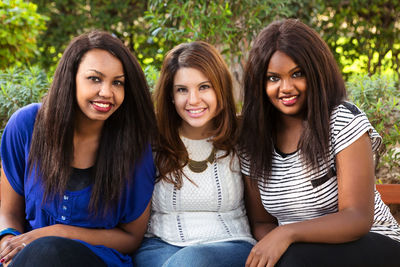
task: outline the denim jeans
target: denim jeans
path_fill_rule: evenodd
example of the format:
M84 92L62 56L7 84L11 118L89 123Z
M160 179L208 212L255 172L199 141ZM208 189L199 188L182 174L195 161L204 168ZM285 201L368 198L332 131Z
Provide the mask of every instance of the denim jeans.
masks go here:
M167 243L158 238L145 238L143 241L141 246L133 257L134 265L138 267L176 267L180 266L201 267L237 267L243 267L250 252L253 246L251 243L244 241L231 241L192 245L184 247L175 246Z

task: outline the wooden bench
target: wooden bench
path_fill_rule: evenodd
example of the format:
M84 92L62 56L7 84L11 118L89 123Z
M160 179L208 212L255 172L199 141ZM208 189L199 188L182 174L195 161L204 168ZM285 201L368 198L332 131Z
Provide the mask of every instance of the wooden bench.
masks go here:
M381 195L382 200L387 204L400 204L400 184L377 184L376 187L378 191Z

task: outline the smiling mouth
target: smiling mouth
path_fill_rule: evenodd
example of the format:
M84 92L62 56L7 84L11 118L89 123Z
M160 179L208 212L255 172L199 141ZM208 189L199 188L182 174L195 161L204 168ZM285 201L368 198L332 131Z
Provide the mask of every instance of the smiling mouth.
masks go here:
M111 105L109 103L105 104L106 103L101 103L93 102L93 104L99 107L103 108L107 108Z
M95 110L102 112L107 112L112 109L113 104L109 103L93 102L91 102L92 105Z
M281 100L283 104L288 106L293 105L297 102L298 97L296 94L295 96L285 97L281 97L280 100Z
M298 97L296 96L293 96L289 97L282 97L281 99L285 101L289 101L294 99Z
M204 108L200 109L198 109L192 110L194 109L187 110L189 113L194 114L198 114L204 111L206 109Z

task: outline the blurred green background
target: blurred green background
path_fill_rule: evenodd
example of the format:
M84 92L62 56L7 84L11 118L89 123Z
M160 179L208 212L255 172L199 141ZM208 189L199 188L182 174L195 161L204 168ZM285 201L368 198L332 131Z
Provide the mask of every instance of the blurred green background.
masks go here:
M73 37L93 29L101 29L111 32L123 41L137 57L146 75L150 88L154 88L162 61L165 53L178 43L202 40L212 43L222 53L232 72L239 109L241 101L240 87L243 68L254 38L258 32L270 22L282 18L298 18L316 30L329 45L342 71L348 86L349 98L365 111L374 126L383 137L385 146L377 157L380 161L377 167L378 181L382 178L400 181L400 129L400 87L399 83L400 71L400 1L378 0L254 0L224 1L220 0L172 1L151 0L147 1L103 0L68 0L46 1L42 0L26 1L19 0L9 1L0 0L0 135L9 117L16 109L32 102L38 102L46 92L57 64L66 46Z

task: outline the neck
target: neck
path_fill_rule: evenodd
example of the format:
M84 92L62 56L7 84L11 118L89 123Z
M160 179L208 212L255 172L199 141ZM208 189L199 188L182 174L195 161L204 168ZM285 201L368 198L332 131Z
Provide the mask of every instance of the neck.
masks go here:
M281 115L277 124L277 127L278 131L288 131L300 128L302 129L304 120L304 118L299 116L293 116Z
M297 150L300 139L303 132L303 125L304 121L302 117L288 116L282 115L277 123L276 128L276 136L275 145L281 152L286 153L291 153Z
M200 140L205 139L211 136L212 135L211 131L207 128L199 129L201 128L193 129L187 129L187 128L182 126L181 128L180 126L179 133L180 135L185 137L189 139L196 140Z
M74 131L74 136L78 136L82 138L89 137L89 138L95 136L100 136L102 129L104 125L104 121L94 121L86 118L86 117L77 115L75 120Z
M74 146L74 156L72 162L72 167L83 169L90 167L94 165L96 161L97 152L101 136L101 132L105 121L94 121L90 120L85 117L81 116L77 116L75 123L73 142Z

